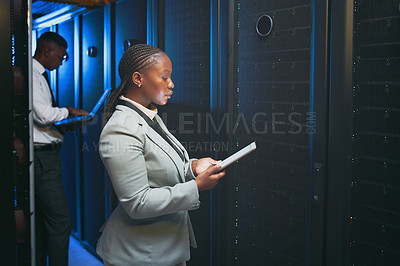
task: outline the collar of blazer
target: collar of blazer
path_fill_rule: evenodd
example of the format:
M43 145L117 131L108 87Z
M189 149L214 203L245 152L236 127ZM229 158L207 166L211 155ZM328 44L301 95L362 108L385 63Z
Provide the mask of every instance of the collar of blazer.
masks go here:
M117 105L121 108L130 112L138 118L138 124L143 128L146 135L151 141L167 154L175 165L179 173L180 178L181 182L185 182L184 167L184 163L177 153L173 149L168 142L164 140L164 138L159 135L154 129L150 127L141 115L139 115L137 111L128 107L124 105ZM164 124L161 118L156 114L155 118L161 127L166 133L181 150L184 154L184 158L185 162L189 161L187 152L181 144L168 130Z
M157 113L156 116L153 118L156 119L159 124L164 131L174 143L175 144L179 147L179 149L183 152L185 161L189 161L189 156L186 150L182 144L176 139L174 135L170 133L166 126L159 115Z

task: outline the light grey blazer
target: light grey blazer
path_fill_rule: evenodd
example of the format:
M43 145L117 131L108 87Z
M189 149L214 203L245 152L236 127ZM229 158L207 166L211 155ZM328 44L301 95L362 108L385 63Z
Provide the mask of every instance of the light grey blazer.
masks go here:
M98 241L96 251L108 263L119 266L132 265L158 265L163 266L174 265L190 259L190 245L196 247L193 230L189 219L188 210L198 209L200 204L198 190L191 167L191 162L185 149L168 130L158 115L154 116L163 129L173 141L184 153L185 161L180 158L172 147L157 133L153 130L137 112L123 105L117 105L116 110L101 133L99 150L101 158L106 168L119 201L118 205L104 226L102 234Z

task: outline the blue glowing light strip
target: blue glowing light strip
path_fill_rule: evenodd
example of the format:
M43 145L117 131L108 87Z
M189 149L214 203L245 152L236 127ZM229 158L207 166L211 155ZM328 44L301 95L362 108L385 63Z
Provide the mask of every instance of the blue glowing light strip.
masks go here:
M312 13L311 40L311 45L310 50L311 54L310 61L310 88L309 111L311 116L314 111L314 82L315 60L315 38L316 16L316 0L312 0L312 8L311 15ZM310 258L311 236L311 222L312 188L312 178L313 172L312 174L313 164L313 134L309 134L309 193L308 209L309 209L308 215L307 236L307 240L306 265L310 265ZM313 128L313 121L314 120L310 119L310 127Z

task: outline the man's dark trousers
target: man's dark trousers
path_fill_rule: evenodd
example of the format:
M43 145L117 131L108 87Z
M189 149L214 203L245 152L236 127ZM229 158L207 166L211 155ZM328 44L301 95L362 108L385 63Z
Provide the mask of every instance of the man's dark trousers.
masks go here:
M46 256L49 255L49 266L68 266L68 257L69 239L71 231L71 220L67 203L61 180L61 160L59 152L59 148L48 151L34 151L35 181L36 236L36 261L38 266L46 265Z

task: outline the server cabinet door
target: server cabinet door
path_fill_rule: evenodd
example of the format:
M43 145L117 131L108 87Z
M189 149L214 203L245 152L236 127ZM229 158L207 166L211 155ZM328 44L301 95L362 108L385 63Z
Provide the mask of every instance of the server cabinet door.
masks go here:
M124 52L124 47L126 48L131 45L138 43L146 43L146 22L147 15L146 10L147 1L143 0L138 1L118 1L115 5L115 62L116 84L117 87L120 83L120 78L118 74L118 65L121 58Z
M165 0L165 24L160 21L159 28L160 33L165 35L165 39L159 40L160 44L165 43L165 51L171 60L173 68L172 79L174 83L174 94L166 106L160 107L160 111L168 127L185 147L191 158L209 157L211 144L210 139L210 130L205 116L210 115L210 1L189 1L183 0L175 1ZM210 192L200 192L201 208L190 213L191 220L194 228L198 249L191 249L191 259L188 264L193 265L210 265L210 253L212 249L210 245Z
M99 230L105 220L105 202L104 198L105 190L104 186L105 170L98 153L98 142L102 127L102 114L105 112L103 106L98 112L92 123L82 129L82 164L83 172L81 181L83 197L83 222L82 226L83 232L83 240L87 242L89 246L94 248L100 235ZM86 110L90 112L104 92L103 83L103 15L104 10L101 8L88 13L82 16L82 107Z
M234 84L228 91L233 94L232 100L229 104L233 117L230 127L230 154L253 141L257 141L257 150L228 169L225 188L229 211L224 223L231 231L225 240L226 247L225 265L310 265L310 214L312 181L310 177L311 169L311 152L310 139L314 131L312 120L314 119L311 107L311 68L312 0L289 0L287 1L235 1L233 22L234 64L232 69Z
M68 44L67 52L69 57L63 63L58 70L58 84L57 91L58 105L61 107L74 107L75 103L74 71L74 20L68 21L58 25L58 33L65 38ZM76 233L77 229L76 182L76 146L78 139L77 132L67 132L64 136L64 140L60 154L62 161L62 180L72 220L72 231Z
M354 1L353 74L353 111L356 111L353 117L353 140L351 144L352 156L351 177L346 186L351 188L350 212L346 216L350 241L348 247L349 259L347 265L396 265L400 260L400 230L399 226L400 218L399 208L400 194L400 184L399 180L400 166L400 155L398 149L400 145L400 45L400 27L399 2L391 0L382 4L371 1Z
M400 192L400 156L399 152L400 140L400 48L400 30L399 1L390 0L385 2L369 1L332 1L332 97L331 102L332 106L330 138L332 148L329 155L331 160L329 189L328 214L327 255L327 265L398 265L400 260L400 214L399 210Z

